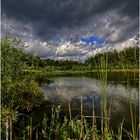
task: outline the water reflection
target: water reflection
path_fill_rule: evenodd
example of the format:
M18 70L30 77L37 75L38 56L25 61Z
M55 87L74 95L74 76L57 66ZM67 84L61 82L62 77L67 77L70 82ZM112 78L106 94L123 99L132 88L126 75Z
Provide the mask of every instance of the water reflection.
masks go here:
M93 78L85 77L57 77L53 79L54 81L54 82L48 85L49 84L45 84L44 83L43 88L45 95L46 98L53 101L59 100L63 102L67 101L70 97L71 100L77 98L75 99L79 99L82 95L84 99L86 103L87 102L93 99L94 96L94 100L101 100L101 96L105 93L106 93L108 98L115 98L119 100L122 100L129 101L130 95L134 101L135 96L137 101L138 101L138 89L136 88L128 88L122 85L118 84L107 84L106 88L104 89L102 88L104 88L101 81Z
M106 88L104 88L101 81L94 78L88 77L83 77L55 77L53 78L54 82L48 85L49 84L44 84L42 88L43 88L45 96L50 103L54 104L58 104L63 103L63 104L67 109L67 102L69 98L71 100L72 112L74 115L80 114L80 99L82 95L83 101L83 108L84 114L88 115L92 115L93 107L93 102L95 107L94 111L96 115L101 115L101 104L103 104L103 96L106 92L107 102L107 107L109 111L110 109L110 123L113 128L113 129L117 129L117 127L121 121L125 118L124 127L128 129L131 128L131 122L129 106L130 106L130 96L132 100L132 103L136 102L137 106L138 106L138 88L130 87L132 88L119 84L113 84L112 82L107 84ZM137 108L137 114L138 112L138 107ZM136 115L138 122L138 114L137 117Z

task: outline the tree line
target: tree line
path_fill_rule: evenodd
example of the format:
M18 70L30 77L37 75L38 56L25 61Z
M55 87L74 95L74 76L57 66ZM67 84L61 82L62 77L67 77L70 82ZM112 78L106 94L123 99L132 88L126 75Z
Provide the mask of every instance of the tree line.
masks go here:
M29 55L30 54L25 54L24 61L26 62L27 66L32 66L36 69L37 68L42 68L46 70L47 71L64 70L71 70L75 71L78 70L82 71L87 70L92 70L103 69L102 67L101 69L101 64L105 64L108 66L105 68L110 69L124 69L122 68L129 69L138 68L139 66L139 47L135 46L137 47L129 48L127 48L119 52L118 52L115 50L111 52L107 52L96 54L96 55L89 58L83 63L81 62L70 60L60 60L46 59L42 59L37 56Z
M40 57L25 53L24 50L24 45L22 41L14 37L8 35L3 37L1 41L1 105L2 119L1 123L2 131L2 137L5 138L9 125L9 123L12 131L12 124L14 129L16 129L16 122L20 126L27 126L26 122L20 122L21 116L18 114L26 114L30 115L35 108L37 108L43 104L45 100L44 99L43 93L39 86L38 82L34 75L28 74L24 74L22 70L43 70L43 72L63 70L65 71L70 70L74 71L79 70L77 71L95 70L105 68L111 69L116 68L138 68L139 58L139 47L129 48L119 52L116 51L112 52L107 52L99 54L87 59L84 63L79 62L70 60L59 60L45 59L41 59ZM19 130L15 130L18 132L16 134L21 136L24 134ZM17 118L13 117L17 115Z

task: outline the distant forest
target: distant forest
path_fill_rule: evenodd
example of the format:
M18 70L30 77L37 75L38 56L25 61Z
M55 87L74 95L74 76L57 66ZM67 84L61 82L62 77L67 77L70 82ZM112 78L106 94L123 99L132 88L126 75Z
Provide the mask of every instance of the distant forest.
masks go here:
M33 84L35 84L33 82L29 83L30 79L35 79L35 76L39 74L39 73L56 72L56 73L60 71L65 72L69 71L72 72L76 71L77 72L83 72L95 70L101 70L108 69L106 70L119 69L138 69L139 67L139 48L137 47L124 49L123 51L117 52L118 51L111 52L107 52L99 54L87 59L84 63L79 62L70 60L61 60L41 59L40 57L32 55L33 54L26 54L23 49L24 45L21 41L14 37L8 36L6 36L2 38L1 43L1 74L2 94L5 94L4 95L2 99L2 106L8 105L10 107L16 104L12 102L10 103L11 98L14 98L13 94L18 92L17 91L18 89L21 93L21 88L26 88L23 91L27 89L28 85ZM28 108L33 108L32 105L39 104L40 100L42 100L42 95L39 90L37 86L35 89L39 94L37 102L32 104L31 105L30 107L27 104ZM28 93L30 90L32 94L32 88L31 90L29 86ZM24 106L26 106L24 100L23 105ZM34 96L33 101L35 97L37 96L33 94ZM15 87L18 85L20 87ZM16 99L17 95L15 95ZM18 102L15 103L18 104ZM14 93L13 91L14 88Z
M107 69L133 69L131 70L138 69L139 57L139 48L137 47L132 48L128 48L120 52L115 51L113 52L107 52L100 54L98 54L92 57L87 59L84 63L79 62L70 60L61 60L41 59L40 57L29 54L24 53L24 44L19 40L14 37L8 36L4 36L1 41L1 95L2 117L2 137L6 138L7 133L6 128L8 129L6 125L9 121L10 127L10 133L12 130L12 124L14 129L16 126L20 126L20 128L17 132L18 137L27 136L24 133L28 127L25 120L23 121L20 120L22 114L28 115L34 111L37 108L44 104L45 102L43 91L41 90L39 81L40 81L39 75L46 74L46 76L40 79L46 78L49 73L53 74L61 72L85 72L95 70L95 71ZM14 133L16 130L13 129ZM50 82L52 81L47 81Z
M17 39L13 37L4 37L2 41L1 52L2 50L2 75L8 74L8 75L12 74L15 78L18 73L18 70L28 70L30 69L48 71L59 71L57 70L64 71L69 71L67 70L78 71L94 70L103 69L123 69L121 68L130 69L135 69L139 67L139 47L127 48L119 52L116 51L100 53L90 58L89 58L83 63L77 61L69 60L58 60L46 59L42 59L38 56L33 56L35 55L25 53L22 48L23 47L18 47L23 45L22 42Z
M92 70L105 69L103 68L110 69L123 69L121 68L129 69L138 68L139 66L139 49L138 47L135 47L131 48L127 48L122 51L118 52L116 51L100 53L90 58L89 58L83 63L77 61L69 60L62 60L44 59L39 58L41 57L30 55L32 54L24 54L23 60L26 64L27 66L32 67L35 69L40 68L42 68L46 70L46 71L61 70L70 70L77 71L75 70L81 71L88 70Z

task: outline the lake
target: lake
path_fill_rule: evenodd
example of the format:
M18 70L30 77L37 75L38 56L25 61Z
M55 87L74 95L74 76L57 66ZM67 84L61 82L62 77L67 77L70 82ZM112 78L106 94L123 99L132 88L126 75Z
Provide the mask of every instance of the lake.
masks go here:
M80 114L80 101L82 96L83 101L83 105L84 115L92 115L93 109L93 105L94 103L94 107L95 115L100 116L101 116L101 106L103 103L103 96L105 95L107 99L107 108L109 113L110 111L110 124L112 128L117 130L117 128L119 124L123 119L124 118L125 119L124 124L124 128L125 126L128 130L130 127L131 120L130 115L130 96L132 101L132 106L133 108L135 103L137 108L137 113L136 117L138 122L138 109L139 81L139 77L138 73L129 72L125 73L121 72L109 72L107 73L107 77L104 78L105 74L99 73L92 72L88 73L81 73L77 74L72 73L66 74L67 73L52 75L48 76L49 79L53 81L49 84L45 83L42 84L42 88L44 92L45 97L49 103L53 105L57 105L61 104L62 106L62 110L66 115L67 113L67 108L68 100L70 100L72 109L73 116Z

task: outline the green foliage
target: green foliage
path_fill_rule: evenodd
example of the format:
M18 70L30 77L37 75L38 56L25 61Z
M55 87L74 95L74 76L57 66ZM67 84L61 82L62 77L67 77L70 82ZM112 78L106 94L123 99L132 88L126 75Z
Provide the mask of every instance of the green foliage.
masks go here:
M7 117L8 118L12 118L11 123L14 124L20 117L20 113L30 112L31 111L35 108L40 106L43 102L44 98L43 97L43 93L40 89L37 83L33 80L34 78L29 75L24 75L23 73L23 69L25 69L28 65L28 55L23 52L23 44L20 40L9 35L7 35L2 38L1 43L1 92L1 96L2 116L2 125L1 123L2 129L2 138L5 138L6 128L6 124L8 121ZM37 64L35 62L39 59L36 59L38 57L32 57L35 58L33 65Z
M60 71L81 71L92 70L96 69L100 70L104 69L104 70L116 68L138 68L139 58L139 49L138 47L126 49L120 52L107 52L102 54L98 54L95 56L90 58L84 63L82 63L70 60L52 60L50 59L44 60L36 56L29 54L25 54L22 49L23 45L21 41L16 38L12 37L8 35L3 37L1 43L1 63L2 61L1 68L1 84L2 86L1 91L2 99L1 97L2 103L2 126L5 130L5 119L9 113L12 114L12 118L13 122L16 122L19 114L17 113L30 112L35 108L40 106L43 102L43 93L40 89L38 84L33 80L34 75L39 72L43 70L43 72L51 71L55 72ZM104 121L104 134L99 134L95 124L89 125L85 119L82 120L78 119L69 119L65 116L63 122L60 119L60 106L56 108L53 106L51 120L48 119L46 115L45 115L43 120L41 124L41 134L44 139L59 139L63 140L78 139L84 139L89 140L96 136L96 139L113 139L114 137L109 127L109 123L106 121ZM107 105L106 97L107 71L100 76L103 81L103 99L104 103L102 107L103 115L105 118L109 117L108 111L106 107ZM133 114L132 108L130 105L130 113L132 120L132 138L135 139L136 137L136 123ZM117 139L122 139L123 121L118 129ZM28 130L28 125L23 125L24 129L22 130L25 136L24 138L25 140L27 138ZM17 118L13 117L16 111ZM93 135L93 128L95 133ZM6 132L2 130L3 134Z
M19 108L29 111L33 109L33 107L37 107L42 103L43 99L43 93L40 89L38 85L35 81L31 80L32 81L24 81L16 82L13 84L8 85L7 88L8 89L6 93L2 94L2 105L8 107L13 108L13 109L18 107Z
M100 69L100 64L102 63L103 57L107 57L108 59L108 69L123 69L121 68L129 69L127 68L131 69L138 68L139 56L139 48L137 47L133 47L135 48L129 48L125 49L122 51L118 52L116 51L112 52L108 52L97 54L96 55L92 57L87 59L84 63L79 62L70 60L60 60L44 59L40 59L39 57L27 54L26 58L25 56L26 64L29 66L34 66L34 69L44 68L46 71L54 72L52 71L67 71L71 70L72 71L87 71Z
M109 129L106 137L105 134L100 134L100 130L97 130L96 125L95 123L94 126L94 132L93 129L93 124L89 124L86 119L80 120L82 119L76 118L70 120L65 116L64 115L64 120L61 122L59 114L60 112L60 106L53 108L52 109L52 113L51 122L45 114L42 123L42 135L45 140L51 140L55 139L60 140L77 140L81 139L86 140L93 140L91 139L102 140L100 139L111 140L116 138L114 136Z
M10 36L6 36L2 39L1 44L1 63L2 61L1 67L1 71L2 83L5 80L13 80L17 79L20 75L20 72L21 70L24 66L24 61L23 63L22 58L24 57L21 47L22 49L22 45L23 45L20 40L17 39Z
M122 51L118 52L117 51L111 52L107 52L98 54L93 57L90 58L85 61L85 64L90 65L96 66L97 69L101 69L98 67L102 62L102 58L103 56L107 56L108 58L108 67L107 67L108 69L113 68L138 68L139 56L139 48L137 47L133 47L135 48L127 48Z
M41 59L40 57L29 54L27 54L23 53L22 49L23 47L23 43L19 40L10 36L5 36L2 40L2 50L2 78L7 77L14 79L19 76L21 69L38 70L42 70L42 72L49 71L51 72L56 71L70 71L68 70L77 71L88 71L93 70L100 69L100 65L102 62L102 58L107 56L108 60L108 69L120 69L124 68L127 69L131 69L138 68L139 62L139 48L137 47L131 48L127 48L122 51L118 52L116 51L112 52L108 52L97 54L96 55L92 57L87 59L84 64L80 62L69 60L59 60L45 59Z
M118 128L118 133L117 138L118 140L122 140L122 134L123 128L124 118L123 120L120 124Z
M25 79L30 79L25 76L26 75L21 75L23 69L25 68L27 61L25 61L25 59L27 55L22 51L23 43L19 40L16 38L12 37L9 35L5 36L4 36L1 41L1 64L1 80L2 90L1 88L2 96L2 107L10 108L12 109L17 108L21 108L29 111L34 107L36 107L41 104L41 103L43 99L43 94L35 81L31 80L22 80Z

